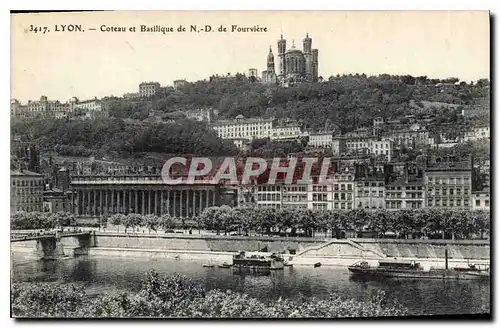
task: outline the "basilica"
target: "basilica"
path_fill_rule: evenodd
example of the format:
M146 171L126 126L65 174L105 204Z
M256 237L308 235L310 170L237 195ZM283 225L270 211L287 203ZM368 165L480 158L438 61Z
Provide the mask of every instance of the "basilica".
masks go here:
M268 84L275 84L288 85L300 82L318 82L318 49L312 49L312 40L306 33L306 37L303 40L303 50L297 49L294 44L287 50L286 47L286 39L283 39L283 34L277 44L278 46L278 51L279 69L277 73L275 69L274 56L271 46L267 59L267 70L263 71L262 76L262 82Z

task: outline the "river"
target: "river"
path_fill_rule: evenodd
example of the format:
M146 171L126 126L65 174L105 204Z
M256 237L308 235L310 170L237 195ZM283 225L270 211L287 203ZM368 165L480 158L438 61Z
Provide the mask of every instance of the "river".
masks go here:
M361 300L365 299L379 290L385 291L388 298L396 300L410 309L412 314L463 314L488 312L490 301L490 283L477 281L449 281L433 280L417 281L401 280L379 281L358 281L351 278L347 269L324 267L317 268L302 266L287 268L283 271L275 272L268 276L240 275L233 274L231 269L213 268L204 268L200 262L172 260L155 260L144 258L81 257L55 261L25 261L13 254L11 270L12 282L28 281L32 282L49 281L69 282L86 285L89 294L95 294L118 290L137 291L141 286L141 281L147 271L154 269L163 274L179 273L201 283L208 289L230 289L248 294L261 300L266 301L279 298L295 298L300 296L326 298L332 293Z

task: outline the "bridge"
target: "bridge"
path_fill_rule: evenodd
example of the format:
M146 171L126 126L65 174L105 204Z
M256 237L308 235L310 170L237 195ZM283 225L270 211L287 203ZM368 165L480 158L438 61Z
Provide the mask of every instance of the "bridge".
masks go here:
M30 241L34 240L38 240L56 238L68 237L81 236L90 234L90 232L74 232L70 233L61 233L59 237L58 237L56 233L48 233L36 236L23 234L17 234L11 235L11 243L14 242Z
M88 248L95 246L95 236L93 232L72 232L62 233L57 231L54 233L46 233L38 236L28 235L21 233L15 233L11 234L11 249L28 252L32 256L39 259L55 259L88 254Z

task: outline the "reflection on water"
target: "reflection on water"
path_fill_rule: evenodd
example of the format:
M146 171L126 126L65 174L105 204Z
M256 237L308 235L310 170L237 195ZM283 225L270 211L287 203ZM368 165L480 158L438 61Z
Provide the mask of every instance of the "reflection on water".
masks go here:
M201 283L208 289L231 289L267 301L281 297L288 298L296 298L301 296L327 298L331 293L363 300L381 290L385 291L389 299L395 299L415 313L434 314L475 313L489 311L490 293L490 282L426 280L415 281L407 280L393 280L365 281L352 278L346 269L323 267L318 268L299 266L288 268L265 275L236 274L230 269L202 267L202 263L171 260L155 260L140 258L115 259L107 257L84 257L55 261L39 261L21 262L13 256L12 263L12 281L56 281L77 283L86 285L90 294L100 293L116 290L126 290L137 291L146 272L152 269L165 274L181 273Z

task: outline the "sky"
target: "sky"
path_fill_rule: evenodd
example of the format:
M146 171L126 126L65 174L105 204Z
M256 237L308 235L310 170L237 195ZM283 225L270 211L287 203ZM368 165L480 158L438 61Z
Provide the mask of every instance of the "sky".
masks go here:
M278 71L277 41L282 33L287 42L288 49L294 41L296 47L302 49L302 40L307 32L312 39L312 47L319 49L319 75L327 79L330 75L364 73L368 75L390 74L434 77L438 78L457 77L468 82L482 78L488 78L490 74L490 38L489 13L485 11L250 11L179 12L153 11L124 11L120 12L18 14L11 15L11 97L21 101L38 100L41 95L63 101L75 96L81 100L112 95L119 96L129 92L137 92L139 83L146 81L157 81L164 85L171 85L176 78L194 81L207 78L213 74L248 73L249 68L256 68L260 74L265 68L270 45L275 56L275 64ZM140 32L140 25L173 27L175 32L159 33ZM80 23L85 32L55 32L55 26ZM230 32L232 24L241 27L265 26L268 32ZM190 25L210 25L215 32L189 32ZM127 32L100 32L101 25L126 28ZM30 32L30 25L49 29L45 34ZM180 24L187 28L188 32L176 32ZM228 32L217 32L220 25L228 27ZM136 32L128 31L135 26Z

